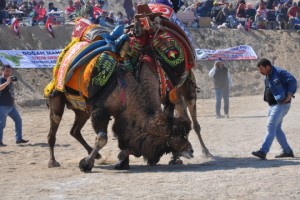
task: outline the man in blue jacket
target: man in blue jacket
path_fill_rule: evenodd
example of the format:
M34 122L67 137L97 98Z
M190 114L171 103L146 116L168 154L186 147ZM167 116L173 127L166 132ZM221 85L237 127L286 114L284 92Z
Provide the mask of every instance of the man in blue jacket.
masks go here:
M266 159L266 155L269 151L275 136L282 149L282 153L281 153L274 158L294 157L293 152L286 139L286 136L281 128L284 116L287 114L290 108L292 99L297 89L297 81L294 76L285 70L279 68L272 65L270 61L266 59L262 59L257 65L261 74L265 76L265 84L264 99L269 105L269 113L268 120L267 129L264 141L260 150L252 152L252 156L253 155L263 160Z

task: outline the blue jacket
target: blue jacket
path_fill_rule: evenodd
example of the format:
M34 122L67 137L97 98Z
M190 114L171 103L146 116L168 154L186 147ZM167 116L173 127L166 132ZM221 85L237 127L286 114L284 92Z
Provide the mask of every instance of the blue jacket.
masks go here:
M266 76L265 83L265 88L267 84L268 84L271 91L275 99L279 104L286 98L288 93L295 94L297 89L297 81L294 76L285 70L282 69L278 67L272 66L272 70L270 75Z

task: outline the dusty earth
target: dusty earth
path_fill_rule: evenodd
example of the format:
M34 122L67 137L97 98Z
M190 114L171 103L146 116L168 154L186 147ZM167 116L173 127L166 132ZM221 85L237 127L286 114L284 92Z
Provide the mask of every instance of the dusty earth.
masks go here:
M283 127L286 132L289 143L293 147L296 158L290 159L273 159L281 151L276 140L265 162L251 156L251 151L257 150L262 143L267 119L267 106L262 100L261 94L263 90L263 78L257 71L256 65L257 60L253 61L236 61L226 63L232 73L235 83L232 89L231 98L230 118L217 120L214 116L214 99L208 99L213 97L212 81L207 74L214 64L210 62L199 62L196 71L197 84L200 88L198 103L198 118L202 127L202 135L207 146L214 157L210 159L203 157L199 143L194 132L191 132L190 140L194 148L194 158L190 160L184 160L184 166L169 166L170 155L163 156L158 166L148 167L142 158L131 158L131 169L127 171L116 171L112 168L117 161L118 147L110 130L108 144L102 150L102 159L97 161L93 173L85 174L79 171L78 162L87 155L83 147L69 134L74 117L71 111L66 112L58 132L55 151L57 160L61 163L61 167L52 169L48 168L49 153L47 141L47 136L49 129L49 122L48 113L43 96L43 88L52 79L52 69L15 69L14 74L18 77L17 94L17 103L23 118L24 138L30 140L30 144L16 145L14 135L14 125L11 119L8 119L3 141L8 147L0 147L0 200L15 199L149 199L282 199L300 199L300 127L299 123L300 113L300 93L297 94L290 111L284 121ZM263 57L269 58L273 63L290 71L300 80L300 61L299 57L300 47L300 34L292 31L254 31L198 29L191 31L197 47L201 48L216 49L227 48L243 44L251 45L257 54L259 59ZM6 26L0 26L0 50L18 49L22 50L55 49L61 49L69 43L72 27L68 25L63 27L54 27L56 38L51 38L43 27L21 27L21 38L17 38L10 28ZM95 137L89 121L82 132L87 141L92 145ZM54 1L62 9L67 1Z
M49 169L47 165L49 158L47 139L49 127L48 111L46 107L20 108L24 126L24 138L30 140L29 144L15 145L13 121L9 119L4 134L4 142L9 146L0 148L0 199L119 199L273 199L300 199L300 149L299 145L300 135L299 119L300 115L300 97L299 92L293 101L291 109L284 121L283 128L286 132L288 140L293 148L296 158L286 159L274 159L275 155L281 151L275 140L268 156L268 160L262 161L251 156L251 151L259 149L263 139L267 116L267 106L262 100L262 96L231 97L230 119L215 119L214 114L214 99L198 99L198 118L202 126L202 135L207 146L214 157L209 159L203 157L199 143L194 132L191 132L190 139L194 149L194 158L189 160L184 159L184 165L176 166L167 165L171 155L164 155L158 165L153 167L147 166L143 159L131 157L131 168L127 171L117 171L112 168L117 161L118 147L110 129L109 132L109 141L102 151L103 158L97 161L92 173L81 173L78 167L79 161L88 154L79 143L68 134L74 117L72 112L67 110L58 132L56 150L56 157L62 167ZM94 136L90 122L84 127L83 134L89 143L93 144Z

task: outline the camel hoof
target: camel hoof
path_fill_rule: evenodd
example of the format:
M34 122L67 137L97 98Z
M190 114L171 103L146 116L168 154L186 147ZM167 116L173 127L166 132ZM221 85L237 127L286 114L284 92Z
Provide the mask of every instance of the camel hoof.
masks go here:
M80 172L81 171L87 173L91 172L93 167L94 167L94 162L87 162L85 158L83 158L79 163Z
M49 160L48 164L48 168L60 167L61 166L60 163L55 160Z
M169 165L182 165L183 163L184 162L180 159L173 159L169 161Z
M120 161L115 165L114 169L119 170L128 170L130 168L129 165L129 160L127 159Z
M206 158L213 158L213 155L208 151L203 151L203 155L204 154Z

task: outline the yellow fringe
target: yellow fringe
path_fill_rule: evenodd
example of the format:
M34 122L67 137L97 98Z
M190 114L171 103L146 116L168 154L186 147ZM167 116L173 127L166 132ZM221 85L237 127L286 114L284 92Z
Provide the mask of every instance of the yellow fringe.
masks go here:
M53 69L53 78L49 84L44 88L44 97L46 98L50 97L49 96L52 92L55 87L55 85L57 77L57 72L60 66L62 60L67 51L76 43L80 41L80 38L73 38L69 44L63 49L59 56Z

